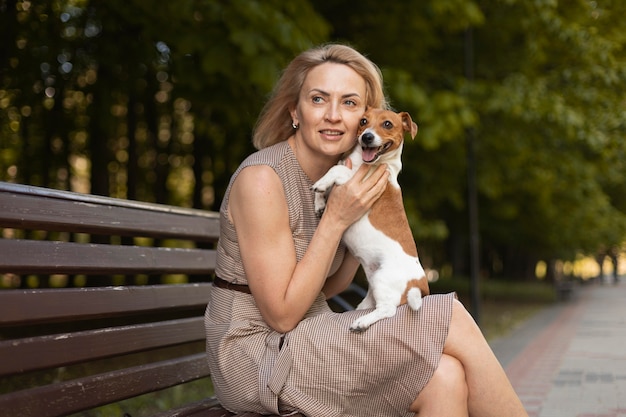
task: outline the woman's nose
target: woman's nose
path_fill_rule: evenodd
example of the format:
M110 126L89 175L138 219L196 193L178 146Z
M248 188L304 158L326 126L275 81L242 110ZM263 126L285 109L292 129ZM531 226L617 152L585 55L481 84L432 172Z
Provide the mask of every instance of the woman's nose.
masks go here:
M339 106L337 103L330 103L328 107L327 108L326 117L328 121L330 121L335 122L340 120L341 118L341 114Z

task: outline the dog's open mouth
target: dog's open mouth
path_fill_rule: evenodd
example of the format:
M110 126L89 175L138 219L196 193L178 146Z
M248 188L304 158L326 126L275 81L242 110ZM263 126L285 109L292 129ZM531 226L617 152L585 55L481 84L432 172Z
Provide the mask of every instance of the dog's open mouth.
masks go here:
M383 145L379 147L370 147L362 146L362 158L363 162L368 163L373 163L391 146L391 142L388 142Z

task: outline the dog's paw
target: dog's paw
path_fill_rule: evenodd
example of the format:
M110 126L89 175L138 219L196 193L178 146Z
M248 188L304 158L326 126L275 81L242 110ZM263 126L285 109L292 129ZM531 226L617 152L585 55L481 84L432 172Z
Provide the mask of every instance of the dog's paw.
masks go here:
M360 322L360 319L358 319L353 322L349 328L349 330L355 333L362 333L366 331L370 326L369 324L365 324Z
M325 211L326 203L326 199L324 194L322 193L316 193L314 199L314 206L315 212L318 217L321 217L324 211Z
M321 178L311 186L311 190L315 192L316 194L320 194L324 195L334 183L330 177L326 176L325 176Z
M373 312L362 316L354 320L349 329L353 332L357 333L361 333L367 330L374 323L381 319L375 316L377 315Z

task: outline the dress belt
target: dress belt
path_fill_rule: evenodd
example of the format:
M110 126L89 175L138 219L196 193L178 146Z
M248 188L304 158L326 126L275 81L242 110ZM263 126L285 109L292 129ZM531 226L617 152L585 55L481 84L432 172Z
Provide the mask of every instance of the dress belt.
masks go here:
M229 282L219 277L215 276L213 280L213 285L219 288L221 288L240 292L248 294L251 294L251 292L248 285L242 284L237 284Z

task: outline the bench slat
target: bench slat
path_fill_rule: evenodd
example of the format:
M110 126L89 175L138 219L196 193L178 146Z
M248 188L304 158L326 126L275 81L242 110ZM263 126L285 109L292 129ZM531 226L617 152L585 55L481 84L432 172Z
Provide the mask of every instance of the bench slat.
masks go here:
M205 352L181 358L146 365L138 366L45 386L28 389L0 396L0 410L11 410L11 415L23 417L53 417L75 413L98 406L122 400L169 387L201 378L209 374L208 366Z
M0 341L0 358L11 358L11 360L0 361L0 376L69 365L85 361L138 352L190 342L205 340L205 333L202 316L184 319L179 319L162 322L140 324L69 333L32 337L7 341Z
M219 401L214 397L185 405L171 410L156 414L151 417L230 417L234 415L223 408L219 405Z
M197 283L191 284L85 288L22 290L0 290L0 325L22 325L45 322L74 321L85 319L126 315L159 310L203 308L208 301L212 283Z
M220 406L218 401L214 398L209 398L204 400L154 415L153 417L230 417L234 416L241 417L264 417L257 413L247 412L235 414L231 413ZM292 415L295 417L305 417L303 414L297 413ZM265 417L278 417L274 415L267 415Z
M170 237L200 241L215 242L219 233L219 214L195 209L176 208L168 206L66 192L6 183L0 183L0 213L0 227L21 228L36 230L48 230L113 235L139 236L163 238ZM23 195L27 190L32 193Z
M157 274L183 272L189 274L210 274L214 269L210 266L215 264L215 250L171 248L161 248L134 246L123 246L52 241L37 241L14 239L0 239L0 273L7 272L18 274L35 274L39 273L52 274Z

